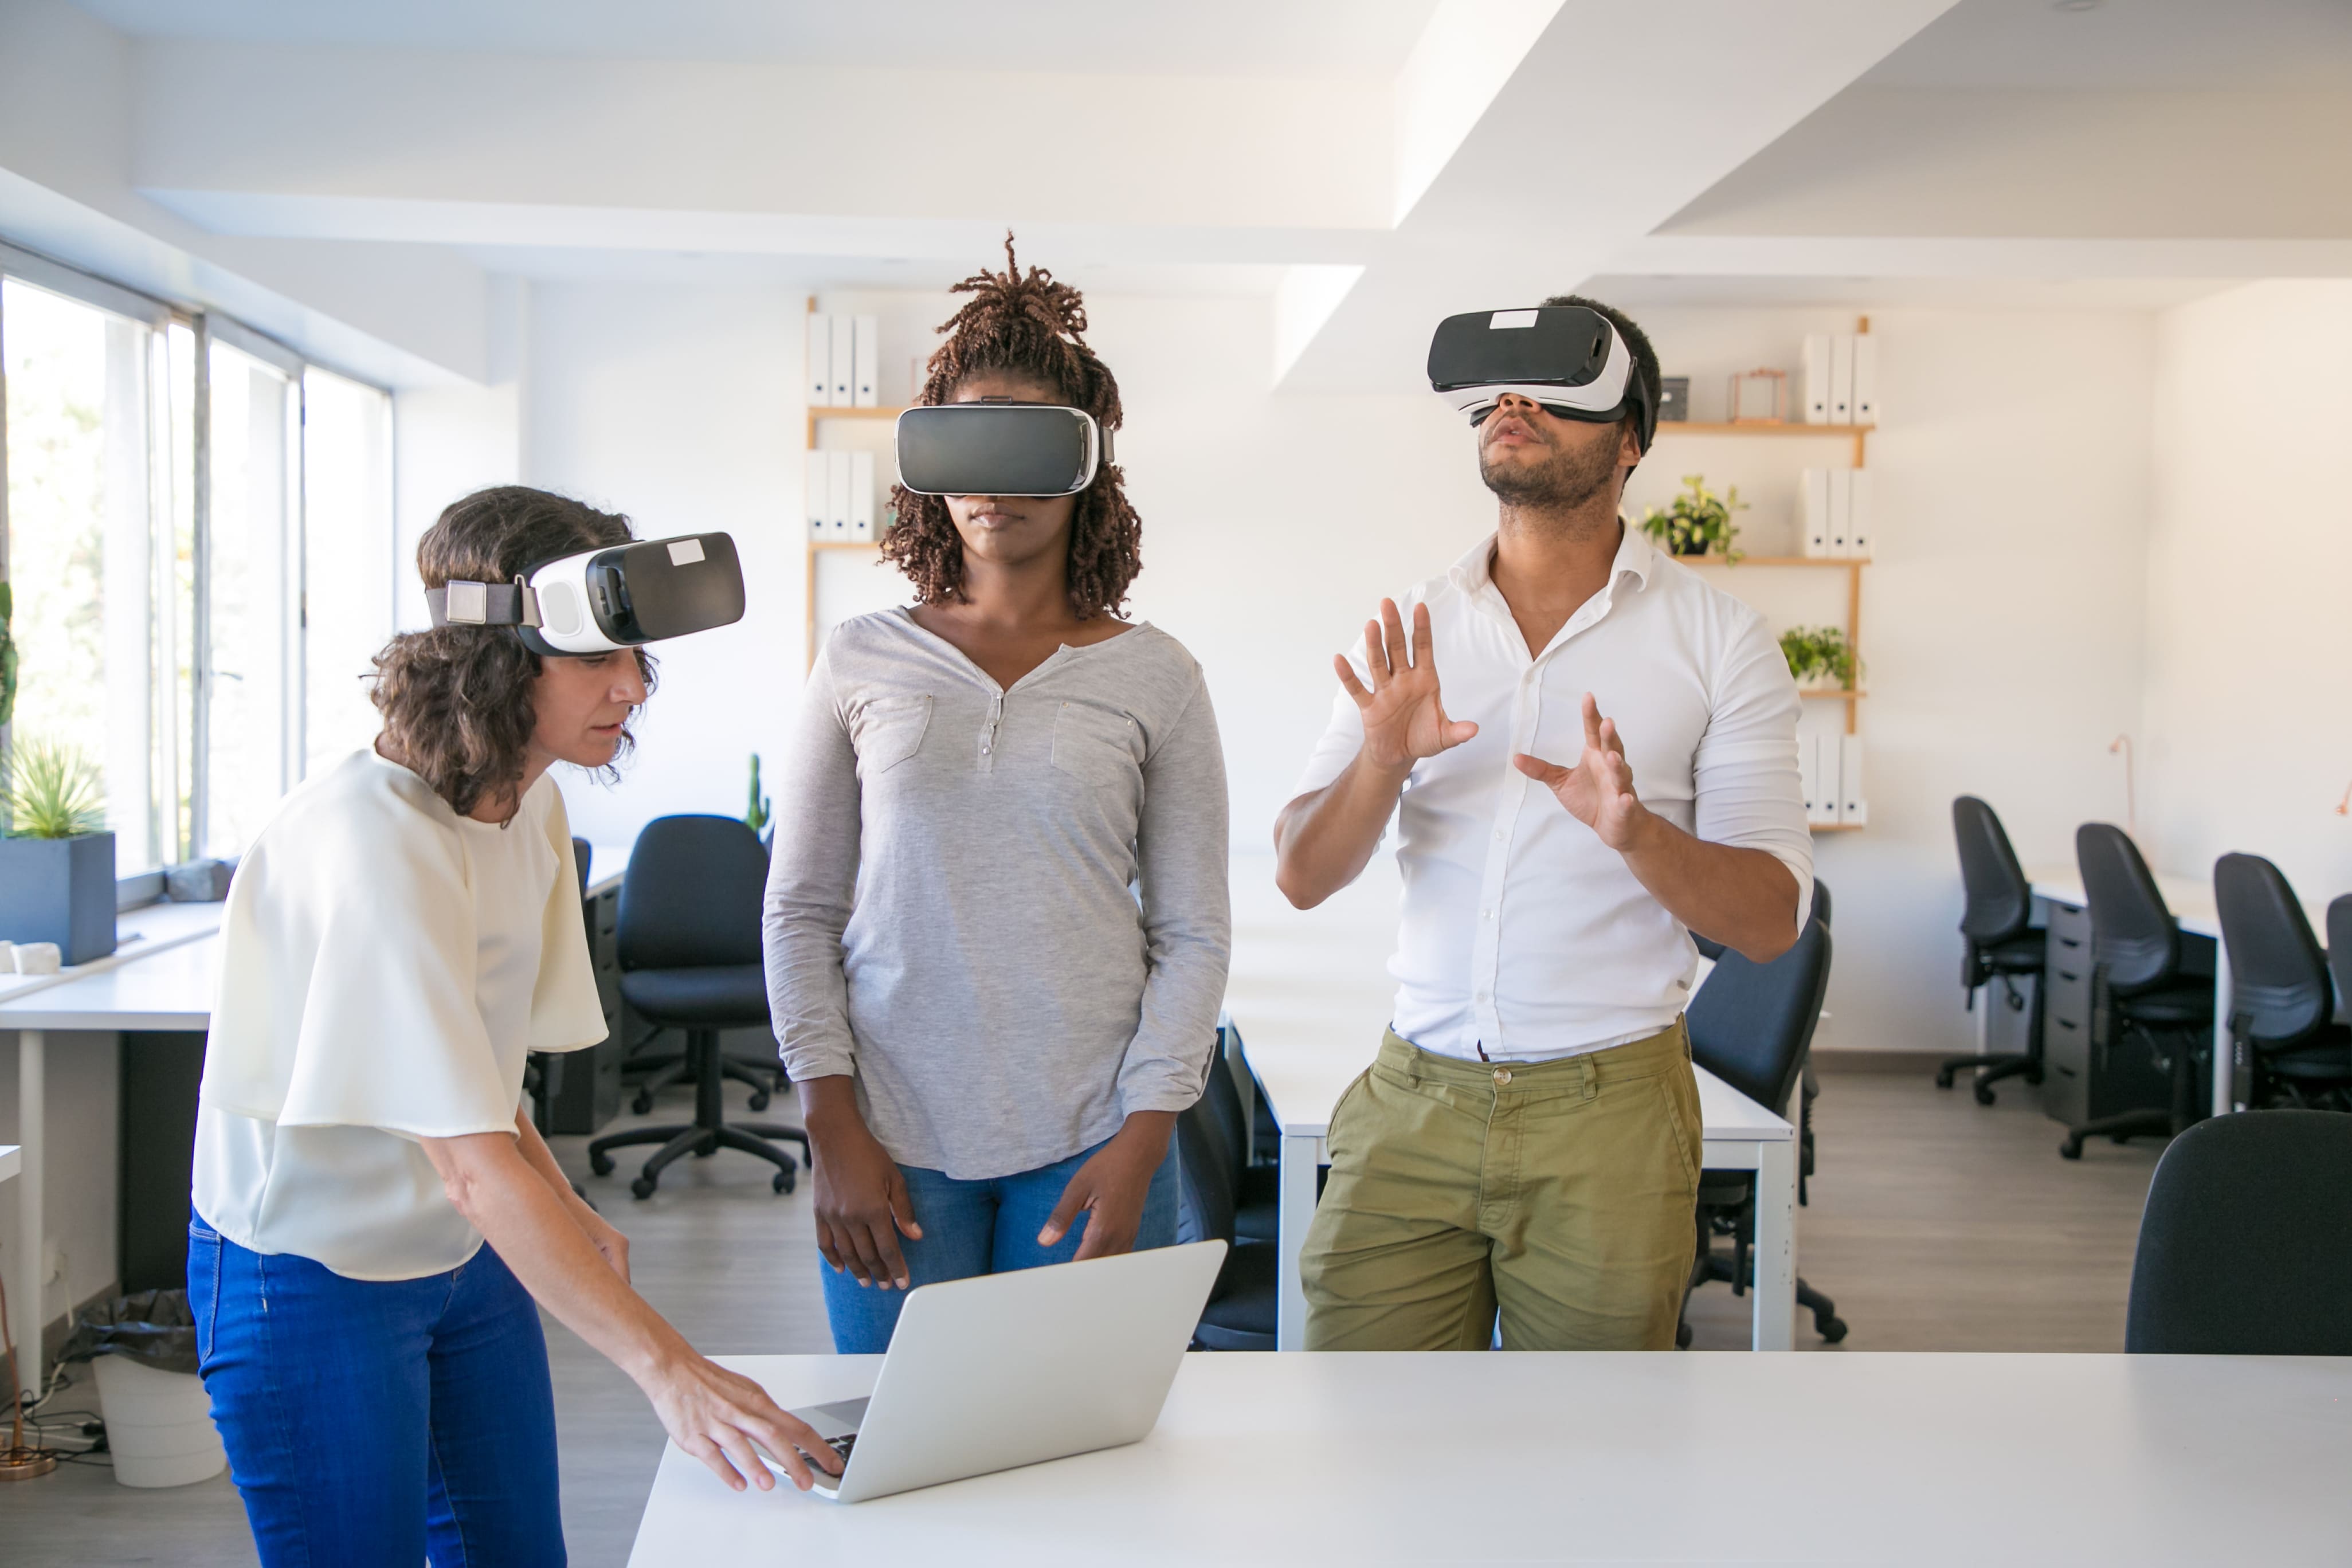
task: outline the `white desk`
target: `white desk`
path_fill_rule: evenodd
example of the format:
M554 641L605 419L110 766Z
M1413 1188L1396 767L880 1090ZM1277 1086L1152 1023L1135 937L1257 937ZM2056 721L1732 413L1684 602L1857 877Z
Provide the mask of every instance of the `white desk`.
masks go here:
M20 1163L16 1181L19 1241L7 1291L21 1387L36 1390L42 1363L39 1307L42 1300L47 1033L58 1030L200 1030L208 1026L213 958L221 904L155 905L121 915L118 929L138 940L122 942L111 957L48 976L9 977L18 983L0 994L0 1032L18 1031Z
M2165 873L2154 873L2158 890L2181 930L2214 939L2217 950L2212 1059L2211 1110L2215 1115L2228 1114L2238 1109L2233 1100L2229 1016L2233 998L2232 973L2210 876L2200 879ZM2087 896L2076 867L2047 866L2028 871L2032 895L2048 901L2087 910ZM2304 902L2304 910L2315 933L2325 942L2326 905Z
M13 1178L17 1174L21 1163L19 1145L0 1145L0 1182L5 1182Z
M2352 1448L2352 1360L2002 1354L1800 1356L1594 1354L1190 1355L1154 1432L1138 1445L845 1507L789 1489L734 1494L672 1445L665 1449L633 1552L631 1568L705 1568L719 1563L992 1565L1727 1561L1956 1563L2087 1562L2341 1563L2352 1541L2352 1497L2341 1485L2342 1455ZM868 1393L879 1357L747 1356L725 1358L789 1407ZM1955 1501L1955 1478L1983 1474L1988 1453L2023 1481L1987 1507ZM2257 1503L2216 1495L2220 1475Z
M1395 987L1385 968L1393 943L1398 882L1389 856L1381 854L1359 881L1311 912L1292 910L1273 886L1271 857L1236 856L1233 863L1234 951L1225 1016L1281 1130L1277 1345L1286 1351L1304 1347L1306 1304L1298 1259L1311 1221L1330 1113L1348 1084L1372 1061L1385 1028ZM1752 1343L1757 1350L1793 1350L1795 1323L1797 1151L1791 1124L1701 1068L1696 1073L1702 1110L1705 1163L1710 1169L1753 1169L1759 1174Z

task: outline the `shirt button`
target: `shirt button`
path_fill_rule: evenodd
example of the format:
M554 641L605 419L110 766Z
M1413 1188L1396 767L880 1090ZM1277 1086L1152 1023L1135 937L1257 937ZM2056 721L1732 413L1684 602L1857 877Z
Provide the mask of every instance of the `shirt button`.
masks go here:
M1494 833L1494 837L1496 841L1503 841L1507 836L1506 830L1501 827L1496 827Z
M1508 1085L1514 1077L1507 1068L1496 1068L1492 1074L1493 1080L1498 1086Z
M1492 921L1494 917L1494 911L1490 909L1482 911L1482 919L1489 921Z
M1475 1000L1482 1005L1489 1001L1489 994L1482 989L1475 994Z

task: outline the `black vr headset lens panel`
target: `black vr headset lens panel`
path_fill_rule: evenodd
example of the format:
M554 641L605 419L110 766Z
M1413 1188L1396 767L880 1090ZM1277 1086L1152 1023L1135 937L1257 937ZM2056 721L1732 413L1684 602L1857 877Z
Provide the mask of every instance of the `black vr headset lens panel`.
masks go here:
M1656 418L1626 343L1605 315L1580 305L1470 312L1445 318L1433 335L1426 365L1432 387L1452 406L1481 424L1504 394L1526 397L1559 416L1588 422L1612 422L1633 412L1637 416L1641 447L1647 449Z
M1099 426L1087 412L1067 406L971 403L913 407L900 414L896 424L896 452L900 485L912 493L929 495L1061 496L1083 491L1094 479L1101 454Z
M568 556L534 566L515 584L497 584L456 581L426 594L436 625L514 626L527 647L542 655L594 655L733 624L746 613L746 595L739 557L730 534L712 532L635 542Z

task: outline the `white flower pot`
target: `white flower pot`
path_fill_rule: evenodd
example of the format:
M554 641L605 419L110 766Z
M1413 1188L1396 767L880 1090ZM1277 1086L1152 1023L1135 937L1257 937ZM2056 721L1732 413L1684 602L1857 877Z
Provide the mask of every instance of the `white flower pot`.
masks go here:
M198 1375L162 1372L121 1355L101 1355L92 1361L115 1478L121 1485L142 1488L178 1487L205 1480L224 1471L227 1463L224 1446L210 1416L208 1395Z

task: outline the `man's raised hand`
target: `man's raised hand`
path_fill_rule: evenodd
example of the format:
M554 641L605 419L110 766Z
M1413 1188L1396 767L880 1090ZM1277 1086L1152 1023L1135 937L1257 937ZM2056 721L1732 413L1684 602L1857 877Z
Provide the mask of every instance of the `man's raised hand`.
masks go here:
M1588 691L1581 701L1585 744L1575 767L1561 766L1527 753L1514 753L1513 763L1521 773L1549 787L1571 815L1593 829L1605 845L1622 852L1633 847L1634 837L1647 812L1634 794L1632 772L1613 721L1601 718L1595 698Z
M1344 656L1334 656L1339 681L1360 708L1364 732L1363 755L1376 766L1399 772L1475 736L1478 727L1474 721L1448 720L1444 712L1434 663L1430 616L1425 605L1415 605L1410 648L1395 601L1383 598L1379 620L1367 623L1364 638L1371 685L1368 690Z

